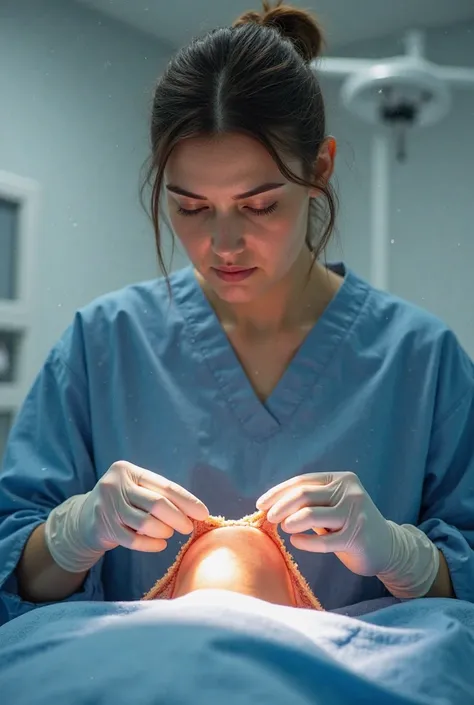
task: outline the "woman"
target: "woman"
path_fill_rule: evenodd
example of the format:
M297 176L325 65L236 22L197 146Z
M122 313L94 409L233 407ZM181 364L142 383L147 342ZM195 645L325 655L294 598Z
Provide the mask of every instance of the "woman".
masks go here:
M0 580L2 604L8 620L42 603L64 600L131 600L140 598L171 563L193 520L205 520L209 512L234 518L263 509L299 552L298 565L326 610L389 594L402 598L445 595L474 602L474 366L450 331L432 316L370 286L342 265L327 268L320 262L334 225L335 199L330 184L336 151L335 140L326 134L323 98L310 62L319 54L322 41L318 25L307 13L284 6L264 6L263 13L247 13L230 28L216 30L177 53L156 86L151 123L151 210L161 264L159 213L165 199L173 228L193 265L170 276L104 296L83 309L49 355L13 427L0 480Z

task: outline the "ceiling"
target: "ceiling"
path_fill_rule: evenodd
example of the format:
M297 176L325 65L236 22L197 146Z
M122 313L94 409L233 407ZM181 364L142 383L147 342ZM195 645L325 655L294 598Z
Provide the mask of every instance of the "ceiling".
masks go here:
M321 20L327 34L329 49L356 41L400 33L409 28L441 26L474 19L474 0L303 0L293 0L296 5L313 10ZM228 25L245 10L259 8L260 0L75 0L81 4L86 5L160 39L166 48L174 49L187 42L190 38L211 28Z

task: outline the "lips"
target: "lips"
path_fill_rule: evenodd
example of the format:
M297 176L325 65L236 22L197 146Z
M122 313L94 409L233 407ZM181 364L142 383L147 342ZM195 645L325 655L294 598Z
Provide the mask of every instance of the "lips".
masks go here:
M229 283L237 283L242 282L252 276L257 269L258 268L246 268L234 266L228 266L226 267L218 267L213 269L218 278L222 281Z
M231 266L224 267L216 267L215 269L220 272L233 274L234 273L238 273L250 271L250 270L254 268L245 267Z

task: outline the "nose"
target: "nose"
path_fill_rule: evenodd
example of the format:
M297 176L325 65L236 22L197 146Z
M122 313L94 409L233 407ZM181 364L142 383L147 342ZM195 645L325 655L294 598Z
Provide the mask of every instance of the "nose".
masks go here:
M242 230L238 223L228 219L216 218L214 225L212 236L212 248L216 255L222 258L231 257L241 253L244 250L245 242Z

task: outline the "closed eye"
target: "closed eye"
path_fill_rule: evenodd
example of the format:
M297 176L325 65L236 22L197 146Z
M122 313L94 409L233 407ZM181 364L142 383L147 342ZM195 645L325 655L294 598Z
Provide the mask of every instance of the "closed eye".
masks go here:
M177 212L181 215L186 216L191 216L196 215L200 213L205 210L206 210L206 207L203 207L196 209L191 210L180 207L179 207Z
M265 208L259 209L255 209L248 206L247 207L248 210L252 213L259 216L264 215L269 215L275 211L278 205L276 202Z
M244 207L253 214L258 216L269 215L275 211L279 203L276 202L265 208L257 209L248 206ZM196 209L186 209L182 207L178 207L178 212L180 215L187 216L194 216L208 209L207 207L203 207Z

